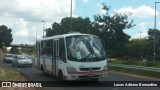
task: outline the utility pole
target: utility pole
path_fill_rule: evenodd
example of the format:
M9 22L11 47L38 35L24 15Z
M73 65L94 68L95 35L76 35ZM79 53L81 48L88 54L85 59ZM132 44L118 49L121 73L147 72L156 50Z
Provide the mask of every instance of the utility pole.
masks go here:
M44 39L44 35L45 27L45 21L40 21L44 23L43 28L43 36L42 36Z
M70 10L71 8L70 13L70 20L71 18L70 23L70 31L72 31L72 0L71 1L71 6Z
M155 46L156 40L156 4L159 3L160 3L160 2L155 2L155 13L154 26L154 40L153 53L153 61L154 63L156 54L155 50L156 44Z

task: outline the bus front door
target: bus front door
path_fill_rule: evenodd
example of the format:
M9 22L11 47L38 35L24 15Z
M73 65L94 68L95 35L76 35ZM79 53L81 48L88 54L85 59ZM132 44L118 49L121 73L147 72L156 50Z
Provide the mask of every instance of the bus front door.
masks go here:
M40 52L41 46L41 42L37 42L37 67L40 68Z
M57 76L56 75L57 73L56 74L57 70L57 61L59 54L59 40L54 40L53 43L53 54L52 67L52 71L53 75Z

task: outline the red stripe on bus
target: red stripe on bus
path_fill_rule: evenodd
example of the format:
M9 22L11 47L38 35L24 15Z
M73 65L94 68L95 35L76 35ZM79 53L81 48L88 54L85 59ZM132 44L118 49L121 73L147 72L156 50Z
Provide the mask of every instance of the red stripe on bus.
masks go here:
M104 70L100 71L95 71L83 72L68 72L68 74L95 74L99 73L103 74L104 72L104 74L108 72L107 70Z

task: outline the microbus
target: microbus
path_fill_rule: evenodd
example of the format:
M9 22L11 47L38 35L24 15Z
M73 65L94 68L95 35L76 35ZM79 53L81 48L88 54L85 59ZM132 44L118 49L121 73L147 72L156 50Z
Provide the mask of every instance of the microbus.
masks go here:
M89 34L75 33L70 33L68 34L58 35L50 37L46 37L36 41L36 50L35 63L35 67L39 69L44 73L50 74L54 76L58 77L62 80L89 80L98 81L98 79L105 77L107 77L107 72L108 74L107 67L107 60L104 45L101 39L97 36Z

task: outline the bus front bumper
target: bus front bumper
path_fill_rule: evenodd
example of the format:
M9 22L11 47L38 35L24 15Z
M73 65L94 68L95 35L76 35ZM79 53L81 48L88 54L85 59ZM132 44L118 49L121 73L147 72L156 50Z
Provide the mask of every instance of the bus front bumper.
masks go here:
M67 72L68 74L65 79L68 80L87 80L96 78L100 79L99 78L107 77L108 75L108 71L106 70L102 70L100 71L94 71L80 72Z

